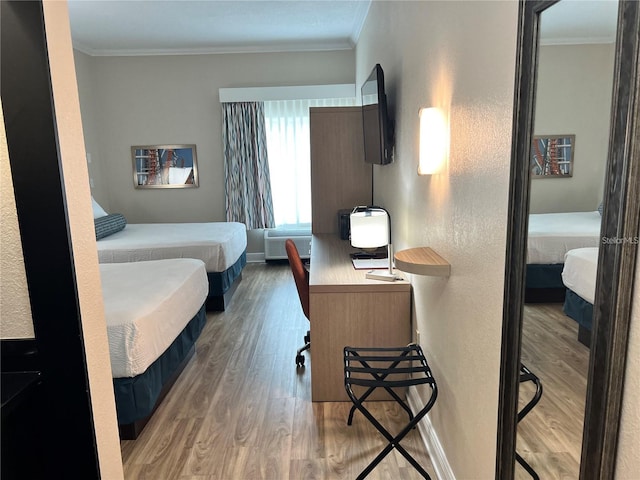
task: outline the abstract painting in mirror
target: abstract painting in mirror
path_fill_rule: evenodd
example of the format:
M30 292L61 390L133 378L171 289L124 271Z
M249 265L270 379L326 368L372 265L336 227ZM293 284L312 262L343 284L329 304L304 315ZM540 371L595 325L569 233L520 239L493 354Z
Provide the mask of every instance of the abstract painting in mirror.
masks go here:
M198 186L197 154L195 145L148 145L144 146L132 146L131 150L133 165L133 179L135 188L193 188Z
M571 177L573 172L573 161L575 141L575 135L549 135L545 136L535 136L532 143L531 158L531 174L533 178L548 178Z

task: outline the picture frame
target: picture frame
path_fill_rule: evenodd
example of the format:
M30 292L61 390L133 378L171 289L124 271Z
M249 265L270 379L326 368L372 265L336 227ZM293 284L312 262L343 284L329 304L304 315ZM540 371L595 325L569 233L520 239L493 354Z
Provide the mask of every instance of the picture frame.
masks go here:
M572 177L575 145L575 135L542 135L533 137L531 152L530 169L532 178L561 178Z
M199 184L196 145L192 144L166 144L164 145L140 145L131 147L131 152L133 167L133 182L136 189L176 188L196 188Z

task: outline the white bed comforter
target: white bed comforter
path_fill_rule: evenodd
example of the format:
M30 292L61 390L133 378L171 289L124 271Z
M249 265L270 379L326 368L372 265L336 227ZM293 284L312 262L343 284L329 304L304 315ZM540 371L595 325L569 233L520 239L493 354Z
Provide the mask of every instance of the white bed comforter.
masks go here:
M176 258L195 258L203 261L207 272L222 272L234 264L245 250L247 245L246 225L235 222L210 222L212 223L142 224L129 224L121 231L97 241L99 263L121 263Z
M527 258L527 264L560 264L564 262L565 253L573 249L587 247L597 247L600 243L601 217L597 210L592 212L580 212L537 214L530 214L529 219Z
M175 259L128 263L101 264L100 268L112 373L113 378L131 377L142 373L162 354L200 309L204 303L208 292L208 280L203 262L195 259Z
M562 274L562 280L566 287L571 290L589 303L594 304L597 271L598 247L595 248L582 248L571 250L566 254Z

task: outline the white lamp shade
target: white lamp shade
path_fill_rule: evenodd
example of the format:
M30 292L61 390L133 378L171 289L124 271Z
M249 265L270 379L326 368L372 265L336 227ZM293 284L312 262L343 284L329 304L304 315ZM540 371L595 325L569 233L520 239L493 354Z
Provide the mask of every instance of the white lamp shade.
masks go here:
M356 248L375 248L389 245L389 222L387 212L381 209L366 209L368 210L355 212L351 213L350 218L351 245Z

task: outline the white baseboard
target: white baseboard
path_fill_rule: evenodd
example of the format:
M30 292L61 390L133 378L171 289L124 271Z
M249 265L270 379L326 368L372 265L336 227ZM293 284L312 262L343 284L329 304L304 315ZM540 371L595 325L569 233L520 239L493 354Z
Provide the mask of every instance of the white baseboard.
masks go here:
M265 254L263 253L247 253L247 263L264 263L265 261Z
M438 480L455 480L455 476L449 464L442 446L427 414L418 424L418 430L427 450L436 473ZM415 415L422 407L423 403L414 387L410 387L408 394L408 404Z

